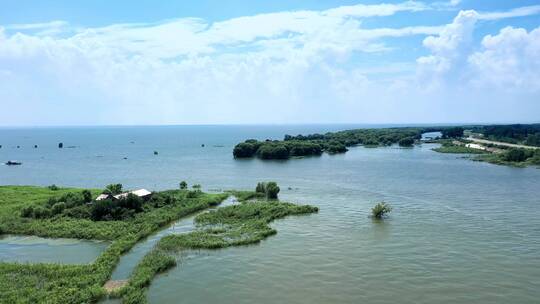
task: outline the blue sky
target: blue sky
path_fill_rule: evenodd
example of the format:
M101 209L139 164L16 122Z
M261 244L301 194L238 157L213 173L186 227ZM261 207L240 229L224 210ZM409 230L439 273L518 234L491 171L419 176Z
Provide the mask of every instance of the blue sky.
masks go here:
M5 111L0 111L0 125L76 125L234 123L448 123L471 122L535 122L540 118L540 1L313 1L64 1L2 1L0 12L0 102Z

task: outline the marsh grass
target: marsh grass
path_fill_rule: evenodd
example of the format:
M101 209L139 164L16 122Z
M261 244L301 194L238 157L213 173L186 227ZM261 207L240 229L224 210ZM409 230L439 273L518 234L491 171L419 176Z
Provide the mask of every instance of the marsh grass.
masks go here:
M273 235L278 232L269 226L269 222L291 215L300 215L318 212L318 208L307 205L297 205L289 203L274 201L245 201L240 204L220 208L198 215L195 219L197 230L187 234L169 235L164 237L158 242L153 250L146 255L131 275L128 285L121 291L123 298L123 303L146 303L145 293L148 286L154 276L176 265L174 255L181 250L200 249L217 249L236 246L255 244L269 236ZM244 199L251 198L256 196L247 192L235 192L236 196Z
M128 251L139 241L162 227L179 218L216 205L227 198L229 194L211 194L201 193L195 198L188 198L184 191L177 190L163 191L172 197L170 204L157 208L147 208L132 219L120 221L94 221L82 219L75 219L63 216L46 219L25 218L20 216L20 210L30 204L38 206L45 204L49 198L72 192L78 192L82 190L61 188L54 190L39 187L19 186L0 186L0 233L35 235L45 237L60 237L105 240L113 241L110 246L92 263L87 265L77 265L0 263L0 303L95 303L106 294L102 286L110 277L122 254ZM171 266L172 259L155 252L144 265L151 266L140 271L153 273ZM144 279L136 284L147 284ZM100 190L91 190L95 196Z

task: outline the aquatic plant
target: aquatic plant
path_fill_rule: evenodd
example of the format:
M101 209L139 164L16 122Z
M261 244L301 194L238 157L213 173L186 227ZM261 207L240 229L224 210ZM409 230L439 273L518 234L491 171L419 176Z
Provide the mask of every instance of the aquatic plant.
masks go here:
M392 207L384 202L379 202L381 203L377 203L372 209L372 217L376 219L381 219L385 217L388 213L392 211Z

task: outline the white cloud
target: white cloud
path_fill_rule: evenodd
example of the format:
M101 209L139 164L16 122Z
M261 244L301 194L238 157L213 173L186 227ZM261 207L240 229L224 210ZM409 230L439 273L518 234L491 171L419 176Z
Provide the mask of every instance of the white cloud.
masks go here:
M495 20L507 18L522 17L528 16L535 15L540 13L540 5L532 5L534 6L529 6L512 9L508 11L498 12L484 12L479 14L478 18L481 20Z
M506 27L500 31L500 33L494 36L488 35L482 39L482 49L469 57L469 62L472 66L474 70L474 74L473 83L487 87L491 86L512 89L516 88L527 91L540 92L540 27L528 32L524 29L520 28Z
M470 10L468 11L460 11L451 24L446 25L438 35L425 38L423 42L424 46L431 51L431 55L418 58L419 70L421 78L431 79L437 81L439 77L443 77L452 72L453 68L462 63L471 44L474 28L477 21L478 15L475 11Z
M390 16L396 13L424 11L432 8L420 2L409 1L398 4L363 5L345 6L323 11L282 12L242 17L211 23L193 17L148 24L119 24L97 28L75 29L64 23L12 25L0 29L0 98L3 107L18 115L0 114L0 124L100 124L316 122L402 122L419 121L428 116L435 121L451 121L444 110L454 107L450 101L456 98L465 102L474 96L483 102L486 98L472 92L464 99L456 89L456 82L463 81L465 88L478 88L494 81L482 76L506 57L497 51L507 42L494 43L502 34L484 39L483 49L473 54L472 32L480 15L474 11L461 11L450 25L438 26L411 26L399 28L363 28L361 18ZM387 39L429 34L423 44L430 54L418 59L419 80L414 73L415 62L378 62L386 52L396 51ZM538 34L526 33L528 43L515 43L514 60L521 60L525 49L530 49L527 54L538 52L533 40ZM64 35L38 34L56 26ZM535 56L529 55L518 66L523 66ZM514 87L518 81L498 80ZM531 69L528 76L534 79L539 75ZM434 99L438 102L441 110L433 110ZM500 72L511 73L518 68L512 67ZM377 62L370 66L361 66L366 61Z

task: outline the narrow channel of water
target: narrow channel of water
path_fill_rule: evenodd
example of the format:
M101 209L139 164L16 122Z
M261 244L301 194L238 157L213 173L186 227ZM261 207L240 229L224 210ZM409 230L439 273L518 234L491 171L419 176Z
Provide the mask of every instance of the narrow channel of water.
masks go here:
M166 228L161 230L136 244L128 253L122 256L119 263L115 269L111 277L111 280L123 280L128 279L134 268L141 260L156 244L162 237L172 234L179 234L191 232L195 229L194 218L198 215L209 210L204 210L193 215L179 219ZM228 206L237 202L236 197L230 196L218 206Z
M103 241L84 240L60 238L45 238L34 236L4 235L0 237L0 262L15 262L50 263L73 264L85 264L90 263L96 259L106 248L111 243Z

